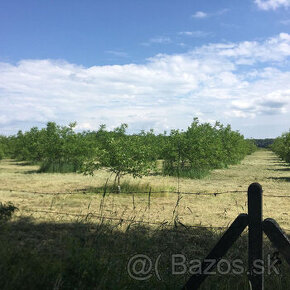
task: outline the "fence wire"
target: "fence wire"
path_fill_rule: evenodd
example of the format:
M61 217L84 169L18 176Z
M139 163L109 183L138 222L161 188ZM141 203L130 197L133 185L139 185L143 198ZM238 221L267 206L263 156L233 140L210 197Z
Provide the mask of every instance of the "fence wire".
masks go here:
M94 217L100 219L110 220L114 220L122 222L129 222L141 224L164 226L168 226L170 227L179 225L185 228L197 228L216 229L226 229L229 227L225 226L212 226L192 225L186 225L184 224L180 221L176 221L176 224L169 222L171 221L156 222L140 220L121 218L123 217L110 217L93 213L84 214L72 213L54 211L42 210L38 210L22 209L21 211L37 213L47 213L59 215L64 215L80 217L84 217L88 219L90 217Z
M166 193L171 194L197 195L200 196L216 196L224 194L233 193L247 193L247 191L243 190L229 190L231 191L227 191L205 192L193 192L171 191L143 191L139 192L133 191L125 192L121 192L121 194L154 194ZM101 195L102 194L118 194L117 192L113 191L98 192L90 191L86 189L80 189L76 191L54 192L42 192L23 190L12 189L8 189L2 188L0 191L18 192L25 193L29 193L43 195L56 195L75 194L84 193L82 194L92 193ZM263 197L287 198L290 198L290 195L276 195L264 194Z
M106 220L113 220L121 222L119 223L128 222L134 224L134 223L146 225L157 225L161 227L176 227L180 226L186 229L213 229L220 230L225 229L225 230L229 228L229 226L204 226L200 224L198 225L186 225L182 223L182 222L178 220L174 220L173 223L167 220L168 221L158 222L153 222L141 220L135 220L134 218L130 219L128 219L120 217L110 217L93 213L83 214L72 213L53 211L42 210L38 210L22 209L21 211L27 212L38 213L44 213L60 215L74 216L79 217L83 217L87 219L91 217ZM282 230L286 231L290 231L290 229L285 228Z

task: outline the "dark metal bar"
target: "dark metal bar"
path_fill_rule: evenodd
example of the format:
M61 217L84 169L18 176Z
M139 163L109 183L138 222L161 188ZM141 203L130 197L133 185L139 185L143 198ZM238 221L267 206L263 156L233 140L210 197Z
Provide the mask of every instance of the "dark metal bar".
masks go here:
M264 272L263 249L263 238L262 215L262 193L263 191L261 185L258 183L252 183L248 189L248 212L249 226L248 249L249 277L249 282L250 280L252 290L264 290Z
M150 210L150 206L151 192L151 186L149 190L148 201L148 207Z
M192 275L183 288L184 290L186 289L197 290L201 284L209 274L204 273L212 271L222 257L226 254L229 249L233 244L239 237L248 224L248 214L240 214L234 221L218 242L205 259L202 264L201 269L202 269L201 274ZM211 260L211 262L207 262L207 260ZM216 261L213 263L212 261Z
M268 218L263 221L263 229L265 233L277 249L285 258L288 264L290 265L290 242L287 236L286 235L274 219Z

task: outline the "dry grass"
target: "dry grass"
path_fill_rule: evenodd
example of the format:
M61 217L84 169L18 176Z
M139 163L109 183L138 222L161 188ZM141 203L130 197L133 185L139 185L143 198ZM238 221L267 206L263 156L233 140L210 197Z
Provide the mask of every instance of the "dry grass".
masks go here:
M253 182L260 182L264 189L264 217L273 217L285 230L290 228L289 211L290 207L289 198L270 197L265 195L290 195L290 167L283 163L271 151L261 150L249 156L239 164L226 169L213 171L209 176L201 180L179 179L171 177L151 176L138 180L128 177L124 180L128 187L144 189L150 185L152 191L175 190L179 188L181 192L215 193L229 191L239 192L211 196L165 193L152 193L149 207L147 194L110 194L92 193L104 185L109 175L106 171L98 171L94 177L71 173L65 174L36 173L37 167L9 160L0 161L0 188L1 202L11 202L19 208L13 220L3 225L0 235L0 289L7 289L181 289L189 275L173 275L170 271L170 256L180 252L192 259L203 258L217 241L224 229L186 227L187 225L220 226L228 226L239 213L247 212L246 193L248 185ZM145 282L131 279L126 270L128 261L135 253L143 253L154 259L162 254L161 272L163 278L161 282L155 277ZM249 289L246 275L236 276L228 275L221 277L217 275L206 280L201 289ZM266 276L266 289L289 289L290 281L288 265L283 261L281 275ZM243 234L226 256L230 261L239 257L247 264L247 236ZM273 255L274 250L265 238L265 253ZM174 219L178 226L167 227L168 223L175 225ZM168 222L160 227L157 223ZM111 218L106 220L101 217Z
M36 173L37 167L16 162L12 160L5 160L0 162L0 187L1 201L6 202L10 201L20 209L18 215L34 215L38 219L51 221L60 219L60 215L41 213L28 213L24 210L39 210L60 212L70 214L86 214L90 213L99 214L109 217L131 219L154 222L172 221L174 209L178 198L177 194L171 193L152 193L150 200L150 210L148 206L148 194L130 194L107 194L104 199L101 194L91 193L92 189L103 187L109 175L106 171L97 171L94 177L74 173L62 174L43 174ZM260 150L247 157L238 165L232 166L227 169L215 170L207 177L201 180L180 179L179 186L181 192L194 192L209 193L229 191L245 191L214 196L190 195L182 194L176 211L181 222L188 225L227 226L240 213L247 211L246 191L249 184L253 182L258 182L262 184L264 191L264 217L271 217L277 220L282 227L290 229L290 204L288 198L267 197L266 195L289 195L290 189L290 168L276 157L271 151ZM123 180L136 186L138 182L140 186L150 184L153 192L155 188L166 190L178 189L178 179L173 177L149 176L140 180L127 177ZM72 221L78 217L61 215L61 221ZM102 209L99 208L102 202Z

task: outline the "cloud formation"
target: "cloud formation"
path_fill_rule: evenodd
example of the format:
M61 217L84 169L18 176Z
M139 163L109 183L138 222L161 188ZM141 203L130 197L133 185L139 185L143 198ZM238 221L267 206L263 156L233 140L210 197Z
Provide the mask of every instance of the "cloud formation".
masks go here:
M161 132L173 128L185 128L196 115L203 121L218 120L228 123L240 125L246 120L263 120L264 124L273 122L273 117L287 119L289 125L290 97L290 72L287 68L290 54L290 34L282 33L274 37L261 41L233 43L216 43L203 46L183 54L160 54L148 59L144 64L113 65L85 67L58 60L23 60L16 64L0 63L0 128L2 133L15 133L19 128L26 129L34 125L42 125L52 120L62 123L77 121L79 129L96 129L102 123L108 124L110 128L126 122L132 130L136 130L154 128Z
M124 58L128 57L128 54L126 52L115 50L108 50L104 52L107 52L105 53L112 55L116 57L120 57Z
M255 2L259 9L266 10L276 10L276 9L281 7L288 8L290 5L290 0L255 0Z
M151 38L146 42L140 43L145 46L150 46L152 44L168 44L172 42L171 38L166 36L161 36L157 37Z
M194 18L205 18L209 15L207 13L200 11L195 12L192 16Z
M185 36L193 37L198 38L206 37L212 34L209 32L202 31L198 30L194 31L183 31L178 33L178 35Z
M195 12L192 16L193 18L200 19L206 18L214 16L219 16L224 14L228 12L230 10L226 8L224 9L222 9L215 12L210 13L206 12L200 11Z

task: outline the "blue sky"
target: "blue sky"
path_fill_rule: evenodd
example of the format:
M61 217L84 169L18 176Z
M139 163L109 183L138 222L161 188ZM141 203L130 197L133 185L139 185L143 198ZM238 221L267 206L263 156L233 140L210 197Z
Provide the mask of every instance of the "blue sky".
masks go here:
M275 137L290 128L290 0L200 1L151 0L61 1L0 1L0 134L14 134L20 129L26 130L33 126L44 126L47 121L55 121L62 124L77 120L79 129L97 129L100 124L106 123L110 129L124 122L128 123L131 132L153 128L158 132L175 128L186 128L196 115L203 122L219 121L229 123L247 137Z

